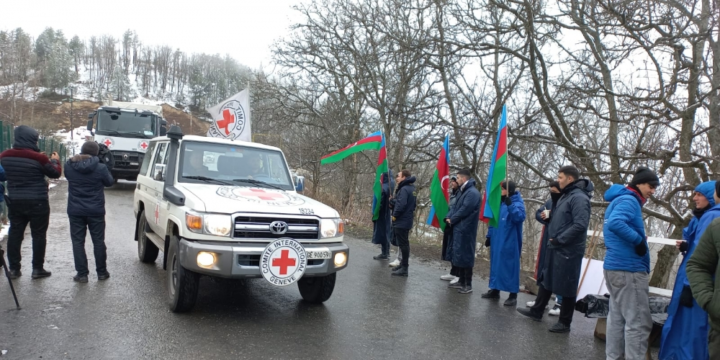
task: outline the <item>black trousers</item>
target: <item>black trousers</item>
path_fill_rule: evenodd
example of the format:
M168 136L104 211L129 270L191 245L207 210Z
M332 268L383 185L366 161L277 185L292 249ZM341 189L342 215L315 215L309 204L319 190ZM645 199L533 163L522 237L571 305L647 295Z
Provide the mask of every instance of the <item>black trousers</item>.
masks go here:
M93 245L96 269L98 274L103 274L107 272L106 263L106 246L104 240L105 227L106 225L104 216L95 216L91 217L75 216L69 215L70 228L75 267L78 275L85 276L89 273L87 256L85 250L85 243L87 230L89 230Z
M463 268L458 268L459 276L459 282L461 285L468 286L472 287L472 280L473 268L471 267L467 267Z
M547 306L552 295L552 291L549 290L540 285L534 306L530 309L534 316L539 317L543 316L545 307ZM570 326L571 323L576 302L576 297L566 297L562 296L562 301L559 321L565 325Z
M393 233L394 237L397 242L398 246L400 249L402 256L401 262L401 266L408 267L409 253L410 246L409 241L409 233L410 229L402 229L393 227Z
M460 268L457 267L453 265L451 268L450 275L457 276L455 277L460 277Z
M33 269L43 269L46 246L46 235L49 223L50 209L48 200L13 200L8 208L9 212L8 216L10 224L8 235L7 253L9 262L9 266L11 270L21 270L21 245L24 238L24 233L28 224L30 225L32 240L32 246L33 252L32 265Z

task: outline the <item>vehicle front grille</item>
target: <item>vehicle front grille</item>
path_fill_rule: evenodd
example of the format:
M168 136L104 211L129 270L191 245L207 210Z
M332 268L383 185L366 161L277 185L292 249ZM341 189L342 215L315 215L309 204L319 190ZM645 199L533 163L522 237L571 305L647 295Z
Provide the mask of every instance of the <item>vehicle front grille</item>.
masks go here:
M319 220L310 218L306 219L274 217L250 216L239 216L235 218L235 225L234 238L249 238L272 239L288 237L295 239L302 239L306 240L319 238ZM276 221L287 223L287 232L283 234L278 234L271 232L270 224Z
M259 267L261 255L238 255L238 264L242 266L255 267ZM315 266L322 265L325 260L323 259L311 259L307 261L307 266Z
M122 169L138 169L143 160L144 155L136 152L116 151L111 151L114 161L113 168Z

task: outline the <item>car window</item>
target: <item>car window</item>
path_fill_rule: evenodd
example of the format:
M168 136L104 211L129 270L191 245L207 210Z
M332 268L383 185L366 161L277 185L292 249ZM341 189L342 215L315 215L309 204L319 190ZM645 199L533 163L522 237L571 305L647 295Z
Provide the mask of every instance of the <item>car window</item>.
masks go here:
M152 163L154 151L157 143L155 142L151 142L144 156L140 171L140 175L145 175L146 177L148 173L148 169L150 166L151 161Z

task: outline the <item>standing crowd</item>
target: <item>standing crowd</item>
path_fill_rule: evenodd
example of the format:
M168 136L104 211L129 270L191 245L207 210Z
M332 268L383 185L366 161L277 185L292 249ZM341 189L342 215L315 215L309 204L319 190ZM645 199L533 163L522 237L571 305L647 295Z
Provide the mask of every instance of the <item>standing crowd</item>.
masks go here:
M3 198L8 208L8 215L10 226L8 233L7 250L10 279L16 279L22 276L21 267L21 246L26 228L29 224L32 240L32 279L39 279L49 277L53 274L45 268L46 237L51 213L48 193L49 187L46 178L59 179L63 173L60 158L55 152L49 157L40 151L38 144L39 136L35 129L23 125L15 128L13 148L0 153L0 181L7 181L7 192ZM76 273L73 279L77 282L87 283L89 271L87 258L84 246L88 229L92 239L98 280L106 280L111 276L106 267L105 225L105 209L104 188L112 185L114 181L107 167L100 163L98 156L99 145L91 140L82 145L81 153L67 160L64 166L64 174L69 184L67 209Z
M604 276L609 295L609 312L607 322L606 359L645 359L653 324L650 311L649 292L650 257L642 212L642 208L660 184L659 176L649 168L639 167L628 185L614 184L604 193L604 200L609 203L604 215L603 235L605 242ZM700 184L694 191L695 215L676 245L683 255L662 335L660 359L720 359L720 250L720 186L720 182L711 181ZM536 218L543 226L537 259L536 278L538 290L535 300L516 310L533 321L541 321L553 294L557 301L548 314L558 316L558 321L548 331L556 333L570 332L577 297L591 214L591 199L595 190L591 181L581 178L578 168L564 165L558 171L557 180L549 184L550 199L536 211ZM449 211L445 219L441 258L451 264L450 273L440 277L461 294L472 294L472 275L476 254L477 237L482 197L469 170L463 169L449 180ZM481 295L482 299L499 299L502 291L509 294L504 302L504 306L516 306L519 287L523 224L526 218L525 203L513 180L501 183L502 191L500 217L496 226L490 226L483 245L490 248L490 268L489 291ZM408 170L402 170L395 179L400 183L392 193L392 182L384 178L380 217L374 224L373 243L381 245L382 253L373 259L390 260L390 245L399 246L398 259L390 263L394 276L408 276L409 243L408 236L415 208L414 178Z

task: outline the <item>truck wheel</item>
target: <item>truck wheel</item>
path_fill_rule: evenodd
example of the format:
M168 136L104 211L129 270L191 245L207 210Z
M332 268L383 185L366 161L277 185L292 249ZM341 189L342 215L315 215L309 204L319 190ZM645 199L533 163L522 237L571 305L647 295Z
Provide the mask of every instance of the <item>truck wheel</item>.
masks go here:
M157 258L159 250L155 244L146 237L145 233L147 230L147 222L144 211L141 211L137 229L138 247L138 255L141 262L146 263L154 263Z
M320 277L315 277L301 278L298 282L298 287L301 295L305 301L313 303L321 303L327 301L331 296L333 292L336 280L336 273L332 273L332 274Z
M170 242L167 256L168 256L169 273L168 276L168 290L170 310L177 313L190 311L194 306L197 297L199 282L199 275L188 270L182 267L178 254L179 239L175 236L171 236Z

